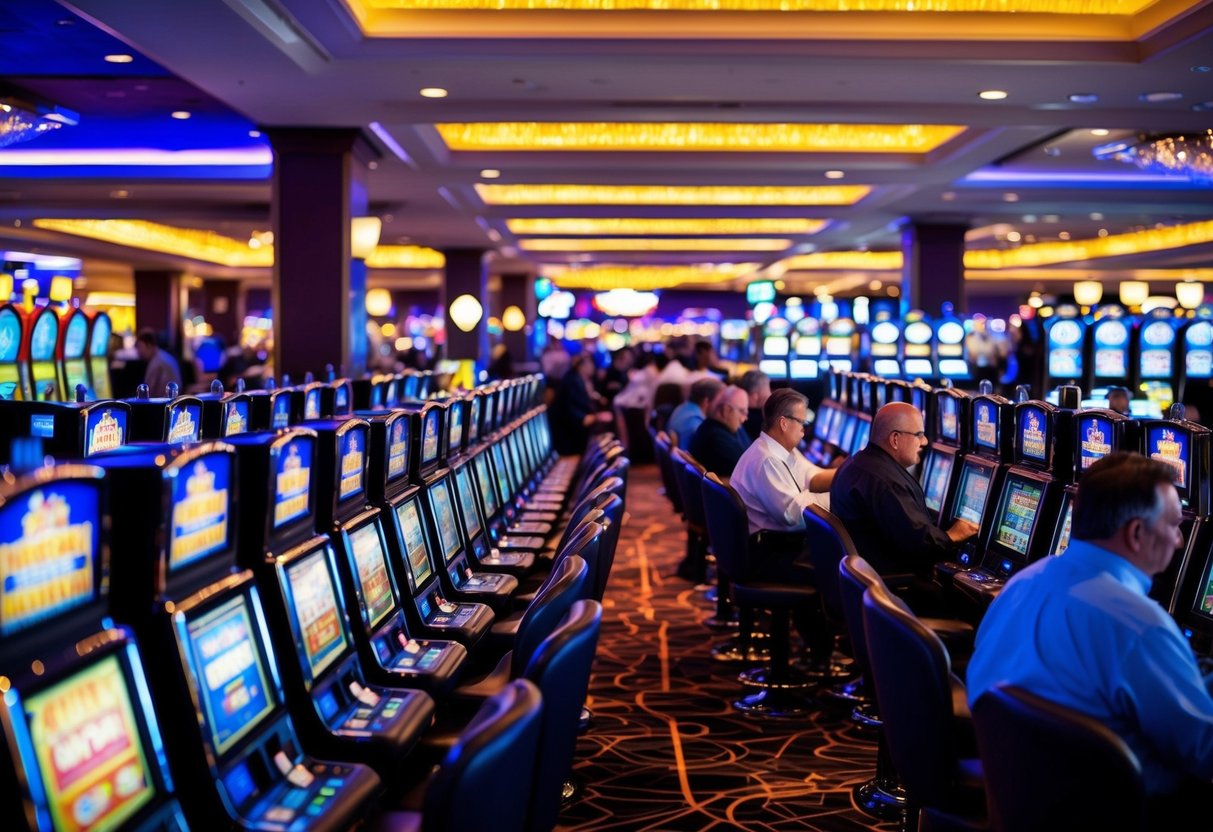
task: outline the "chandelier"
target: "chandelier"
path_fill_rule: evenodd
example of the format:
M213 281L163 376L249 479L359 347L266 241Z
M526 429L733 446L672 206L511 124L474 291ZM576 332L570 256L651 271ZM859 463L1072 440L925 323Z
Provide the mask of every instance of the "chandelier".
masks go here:
M0 99L0 149L35 138L65 125L72 126L78 124L78 115L72 111L56 107L41 107L34 109L13 99Z
M1213 184L1213 128L1202 132L1139 136L1136 141L1122 140L1103 145L1093 150L1095 157L1102 160L1110 159L1134 164L1141 169L1153 173L1186 175L1194 182L1202 184Z

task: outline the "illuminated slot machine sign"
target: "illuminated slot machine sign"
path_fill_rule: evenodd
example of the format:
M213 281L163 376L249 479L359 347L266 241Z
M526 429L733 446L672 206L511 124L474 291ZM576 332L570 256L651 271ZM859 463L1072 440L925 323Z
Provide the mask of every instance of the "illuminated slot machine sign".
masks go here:
M29 400L32 395L22 365L18 363L23 336L21 315L10 305L2 305L0 309L0 398L22 400Z
M288 591L288 609L305 679L309 684L322 674L350 646L338 600L330 560L330 548L327 544L296 560L286 568L286 580Z
M338 444L339 467L337 492L339 503L349 500L364 492L365 488L367 433L366 425L359 425L351 428L339 435Z
M935 366L932 359L932 343L935 331L926 319L906 322L902 334L904 345L903 373L907 377L931 377L935 375Z
M172 471L173 480L170 489L168 564L170 574L177 572L214 554L231 549L233 533L232 520L230 515L233 457L227 453L214 453L201 456Z
M308 387L303 394L303 420L317 420L321 418L321 401L320 388L316 386L314 387Z
M970 407L972 426L970 436L974 452L994 458L1001 458L1003 449L1002 437L1004 433L1002 429L1002 420L1004 408L1000 407L1000 403L985 396L979 395L973 399Z
M1177 332L1169 310L1158 310L1167 316L1144 320L1139 331L1139 353L1138 368L1141 385L1146 397L1157 404L1161 412L1166 412L1175 399L1174 381Z
M92 316L89 334L89 371L92 389L98 399L108 399L113 397L112 386L110 380L108 355L112 324L110 317L105 312L96 312Z
M84 455L89 456L120 447L126 443L129 408L122 403L116 402L107 402L88 409L84 419Z
M409 422L407 418L396 418L388 429L387 452L387 482L392 483L400 481L407 476L409 456L409 435L408 430Z
M1052 467L1053 453L1054 426L1051 412L1045 408L1034 404L1020 404L1016 409L1015 453L1017 458L1027 463L1046 470Z
M352 415L352 388L351 383L347 378L331 382L331 387L333 400L332 415L336 417Z
M815 379L819 376L822 347L820 323L816 318L804 317L794 324L794 350L789 362L789 376L794 379Z
M455 456L463 452L464 417L466 405L464 401L456 399L451 401L447 409L448 432L448 456Z
M272 398L270 428L276 430L289 427L291 419L291 399L290 392L286 390L278 391Z
M772 317L764 324L762 332L763 336L761 347L760 369L773 378L786 378L788 374L788 359L790 352L790 335L793 325L784 317Z
M1177 423L1152 422L1145 425L1145 435L1146 455L1150 458L1164 463L1172 467L1175 472L1174 482L1185 508L1190 505L1195 486L1199 485L1193 481L1192 432Z
M885 378L901 378L902 368L899 357L902 328L896 321L885 320L872 325L869 334L871 342L870 349L872 373Z
M59 332L59 318L50 308L38 308L31 315L32 323L29 336L29 355L30 378L35 401L64 401L63 391L60 386L55 358Z
M1078 415L1077 423L1078 427L1077 445L1079 450L1077 475L1079 475L1100 459L1118 449L1118 439L1120 432L1116 423L1109 413L1098 413L1084 412Z
M852 370L854 365L853 356L853 337L855 333L855 324L853 320L848 318L837 318L826 323L825 349L827 365L832 369L839 372L848 372Z
M1213 321L1197 319L1188 324L1183 330L1184 352L1184 374L1187 379L1206 379L1213 378Z
M169 444L178 444L198 442L201 419L201 402L191 397L188 401L179 401L166 407L165 441Z
M865 414L861 414L856 421L852 442L849 448L849 453L853 454L863 449L868 443L870 437L871 423L871 417Z
M441 464L442 423L443 409L436 406L426 408L422 413L421 422L421 437L419 459L419 473L425 475L437 469Z
M229 437L249 432L250 402L247 397L229 399L223 403L223 425L222 436Z
M966 379L972 375L969 364L965 357L965 331L963 323L959 319L949 318L936 322L934 335L938 375L943 378Z
M274 485L272 530L277 531L311 514L311 467L315 449L315 440L309 436L297 436L277 448L273 466Z
M87 355L89 324L87 316L82 310L76 309L64 316L62 325L60 352L62 364L62 377L61 386L68 400L75 401L77 386L83 386L90 397L96 398L90 382Z
M1054 382L1061 381L1079 383L1083 380L1084 374L1083 344L1085 327L1082 321L1076 318L1055 318L1046 330L1046 352L1047 374Z
M936 399L934 440L954 446L962 446L962 423L964 418L963 414L965 399L950 390L943 389L936 391L935 398Z
M1110 318L1096 322L1092 327L1092 374L1097 386L1101 381L1108 382L1127 379L1129 372L1129 358L1130 330L1127 321L1117 318Z
M414 372L406 372L403 380L401 392L401 398L406 401L415 401L419 399L419 376Z

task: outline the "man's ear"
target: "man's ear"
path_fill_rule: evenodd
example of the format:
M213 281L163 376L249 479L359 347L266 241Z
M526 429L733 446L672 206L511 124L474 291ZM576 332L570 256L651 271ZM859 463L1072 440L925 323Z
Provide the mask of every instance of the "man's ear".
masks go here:
M1145 531L1145 524L1143 519L1139 517L1131 520L1122 527L1122 541L1129 551L1136 552L1140 550Z

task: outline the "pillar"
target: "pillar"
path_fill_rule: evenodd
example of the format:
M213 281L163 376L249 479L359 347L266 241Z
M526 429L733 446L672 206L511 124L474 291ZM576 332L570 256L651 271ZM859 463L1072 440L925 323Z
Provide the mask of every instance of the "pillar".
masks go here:
M504 321L504 310L510 306L518 306L522 311L526 320L526 325L522 330L512 331L505 329L503 333L503 342L515 363L530 363L534 358L530 352L530 333L535 325L537 316L537 305L534 289L534 278L529 274L504 274L500 276L499 308L495 309L493 314Z
M446 358L454 360L475 360L481 369L487 364L489 353L487 326L487 319L489 315L488 282L488 269L484 259L485 252L480 249L455 248L445 250L445 277L440 298L441 310L445 320ZM451 302L463 294L468 294L477 299L485 309L480 320L470 333L461 330L450 320L449 307Z
M185 291L183 272L170 270L135 269L134 273L136 330L150 329L156 332L162 344L174 353L179 353L182 339L182 296Z
M903 273L901 286L903 309L920 309L930 316L938 316L944 302L953 303L955 312L960 313L966 310L964 275L964 236L967 230L967 225L954 223L931 223L911 221L902 227Z
M327 363L354 377L364 374L366 363L365 267L354 267L350 251L350 219L367 211L366 165L375 155L355 128L278 128L265 131L274 149L272 213L275 242L275 259L272 294L276 372L298 381L310 370L320 379Z
M226 349L239 344L241 329L239 282L234 280L204 280L202 287L204 310L204 316L212 328L215 335L222 339Z

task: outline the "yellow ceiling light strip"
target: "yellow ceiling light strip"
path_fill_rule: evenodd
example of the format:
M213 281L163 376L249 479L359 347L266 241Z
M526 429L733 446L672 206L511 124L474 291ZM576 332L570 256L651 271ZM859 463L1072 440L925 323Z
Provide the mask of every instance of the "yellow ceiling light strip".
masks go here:
M797 218L530 218L507 219L507 226L510 232L517 235L749 235L775 234L814 234L827 224L825 220Z
M699 284L715 284L732 281L749 273L755 268L755 264L724 264L707 266L637 266L607 265L578 268L545 270L544 274L558 286L567 289L587 289L601 291L624 288L640 291L652 291L690 283Z
M364 9L414 11L677 11L703 12L726 11L763 12L925 13L976 13L980 14L1039 13L1123 16L1137 14L1156 0L357 0Z
M903 257L900 251L873 252L855 251L832 251L800 255L781 261L780 265L787 271L812 270L900 270L903 266Z
M273 246L264 245L255 249L249 247L247 241L234 239L210 231L169 226L141 220L120 219L36 219L32 222L35 227L144 250L154 251L231 267L267 267L273 265Z
M855 204L870 193L872 187L864 185L826 186L711 186L633 185L529 184L478 184L474 187L483 202L490 205L636 205L659 206L843 206Z
M971 269L996 269L1021 268L1128 255L1179 248L1213 242L1213 220L1188 224L1151 229L1135 232L1081 240L1034 243L1003 250L978 250L966 252L964 259L965 267Z
M548 122L495 122L491 123L451 123L434 125L448 148L454 151L550 151L619 152L626 151L844 153L898 153L925 154L965 131L964 126L907 124L759 123Z
M720 238L618 238L572 239L529 238L518 241L519 248L530 251L557 252L595 252L600 251L623 252L629 251L646 252L719 251L782 251L789 247L792 241L788 239Z
M382 269L438 269L445 267L445 257L441 252L431 248L416 246L378 246L367 259L366 263L369 268Z

